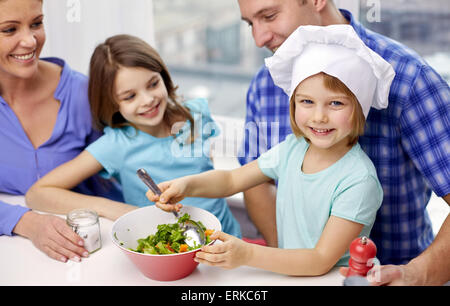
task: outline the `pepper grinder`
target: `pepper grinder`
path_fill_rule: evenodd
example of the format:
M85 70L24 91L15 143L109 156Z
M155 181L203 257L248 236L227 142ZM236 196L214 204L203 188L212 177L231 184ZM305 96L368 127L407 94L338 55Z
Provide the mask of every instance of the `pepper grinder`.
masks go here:
M365 277L370 269L375 265L373 259L375 258L377 250L375 243L367 237L363 236L362 238L357 238L351 243L349 251L350 252L349 267L347 277L354 276L360 276Z

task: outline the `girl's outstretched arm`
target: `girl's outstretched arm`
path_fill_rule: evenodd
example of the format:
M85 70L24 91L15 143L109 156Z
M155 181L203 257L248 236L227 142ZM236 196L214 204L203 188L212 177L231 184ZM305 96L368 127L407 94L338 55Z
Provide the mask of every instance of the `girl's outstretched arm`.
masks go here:
M245 190L260 184L272 180L263 174L255 159L255 161L233 170L213 170L194 175L184 177L162 183L158 185L162 192L160 198L149 190L146 194L150 201L154 201L159 208L166 210L175 210L174 205L186 197L194 197L217 198L226 197Z
M35 183L29 190L26 195L26 203L31 208L42 211L59 214L65 214L74 209L83 208L88 208L94 210L101 216L113 220L127 212L137 208L134 206L110 200L106 198L81 194L70 190L86 179L98 173L103 167L89 152L85 150L72 160L65 163L56 168Z
M258 165L256 160L233 170L213 170L192 176L187 187L187 196L194 197L206 197L211 198L226 197L248 189L264 182L270 181L271 179L263 174Z
M361 232L363 225L337 217L331 216L328 221L320 238L315 248L311 249L282 249L262 246L245 242L233 236L220 232L212 234L210 239L218 239L224 242L208 246L204 246L200 252L196 253L196 261L213 266L217 266L229 269L242 265L247 265L282 274L302 276L311 276L322 275L328 272L338 261L344 254L349 247L351 243Z

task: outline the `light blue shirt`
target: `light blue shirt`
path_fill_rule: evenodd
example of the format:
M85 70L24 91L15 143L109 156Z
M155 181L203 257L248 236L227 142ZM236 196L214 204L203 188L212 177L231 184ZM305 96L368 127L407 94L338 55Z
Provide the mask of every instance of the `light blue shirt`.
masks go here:
M276 216L279 247L287 249L314 248L319 240L326 224L331 215L365 225L360 236L368 236L375 220L376 213L382 202L383 192L377 177L375 168L370 160L362 150L359 144L354 145L342 158L328 168L313 174L306 174L301 171L305 153L310 145L302 138L297 138L292 133L281 143L261 155L258 159L258 164L261 170L265 175L278 181L278 187L276 203ZM348 265L349 254L347 253L338 261L337 265Z
M197 136L192 144L185 144L186 138L190 136L190 121L185 122L181 129L175 137L171 136L163 138L158 138L129 126L121 128L105 128L104 135L86 149L105 168L100 174L106 178L114 177L122 186L125 203L141 207L154 204L145 195L148 189L144 183L138 178L136 172L139 168L143 168L149 173L156 184L188 175L196 174L213 169L213 165L210 156L210 145L209 138L219 134L219 128L211 118L207 101L203 99L196 99L185 102L185 106L189 108L194 120L197 132ZM195 206L210 211L220 220L224 232L241 237L240 225L232 214L224 199L187 198L180 202L186 205Z

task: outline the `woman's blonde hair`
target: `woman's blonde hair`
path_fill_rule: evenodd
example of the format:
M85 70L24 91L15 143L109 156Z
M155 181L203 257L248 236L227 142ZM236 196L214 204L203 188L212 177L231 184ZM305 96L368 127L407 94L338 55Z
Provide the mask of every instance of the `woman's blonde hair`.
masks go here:
M349 141L348 145L353 146L358 140L359 136L364 133L365 117L361 106L356 97L352 92L346 85L337 78L327 74L323 72L318 74L323 76L323 83L325 88L332 91L344 94L344 95L348 96L353 106L353 110L350 119L351 120L353 129L349 136ZM306 141L310 141L301 131L297 125L295 121L295 91L290 100L290 122L291 128L294 134L298 137L304 137Z
M169 101L167 101L167 107L163 119L170 128L175 122L189 120L191 124L191 142L194 137L194 120L188 109L179 102L176 93L176 88L173 83L167 68L157 51L144 41L134 36L128 35L117 35L109 38L103 43L97 46L91 58L89 74L89 85L88 92L94 124L97 129L102 130L107 126L114 128L133 124L129 122L120 114L118 102L114 89L114 85L117 73L120 67L138 67L143 68L160 73L168 93Z

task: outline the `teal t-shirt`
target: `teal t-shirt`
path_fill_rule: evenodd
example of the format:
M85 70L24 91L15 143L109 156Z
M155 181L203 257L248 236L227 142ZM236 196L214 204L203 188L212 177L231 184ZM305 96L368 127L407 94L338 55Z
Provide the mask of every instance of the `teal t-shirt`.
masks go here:
M377 177L375 167L358 143L338 161L329 167L319 172L312 174L306 174L301 171L304 157L309 145L304 139L291 134L284 141L263 154L258 159L259 168L265 175L278 181L276 205L276 216L279 247L289 249L314 248L317 243L328 220L331 215L359 223L364 225L361 236L368 236L375 220L376 213L382 202L383 192ZM348 251L335 265L348 265L349 256Z
M137 176L136 171L140 168L144 168L157 184L162 182L189 175L195 174L214 169L210 156L210 137L216 136L221 132L211 117L207 101L203 99L188 100L184 105L190 110L194 119L196 130L196 137L194 142L186 145L186 140L191 134L190 129L191 125L189 120L180 124L182 127L176 135L163 138L158 138L129 126L118 128L105 127L103 136L86 148L104 168L100 173L105 178L114 178L121 184L125 202L129 204L141 207L154 204L145 197L148 188ZM231 212L225 199L187 198L180 203L201 208L213 213L220 221L224 232L241 237L240 225Z

